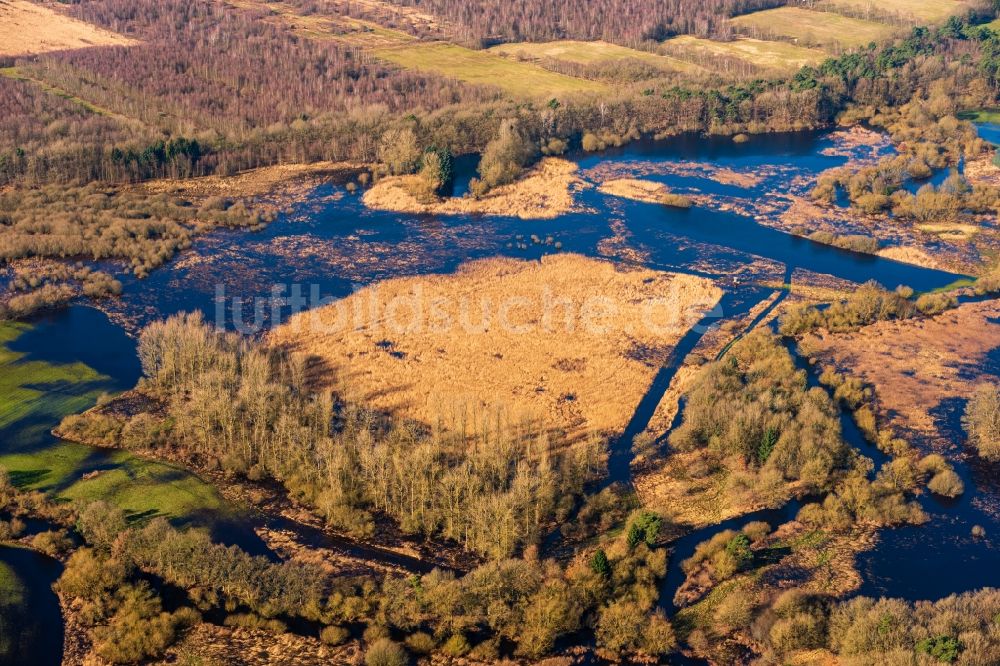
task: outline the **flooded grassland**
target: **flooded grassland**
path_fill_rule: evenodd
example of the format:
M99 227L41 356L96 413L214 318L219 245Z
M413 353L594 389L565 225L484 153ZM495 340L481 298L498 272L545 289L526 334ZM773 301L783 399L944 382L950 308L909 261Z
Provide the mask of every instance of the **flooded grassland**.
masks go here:
M12 328L6 339L13 398L1 413L6 443L0 460L26 484L64 497L107 496L137 515L162 515L209 525L224 517L217 537L237 543L245 540L282 558L310 558L320 543L289 522L263 523L230 507L267 498L251 489L215 491L216 480L136 456L63 442L47 434L65 414L91 407L101 392L131 388L139 375L133 340L123 333L179 311L202 310L210 321L320 356L331 377L347 375L373 405L426 423L443 403L499 407L565 432L597 432L610 436L610 480L633 484L643 502L665 513L677 534L742 516L765 506L729 503L707 477L685 476L698 454L672 452L664 441L700 368L756 329L767 327L788 303L828 299L866 280L930 291L962 277L989 246L938 236L923 242L909 232L882 233L883 256L859 254L808 240L787 213L804 202L811 184L825 170L878 158L892 149L882 136L854 131L755 138L746 144L698 137L642 142L602 154L546 161L524 181L492 200L447 200L436 207L399 205L402 190L387 178L361 197L333 182L306 181L292 210L258 231L224 230L194 237L191 248L144 279L122 275L124 295L101 303L113 322L87 308L76 308L32 329ZM966 345L948 333L957 327L991 331L994 326L986 304L913 323L917 331L864 330L867 359L872 381L932 383L945 375L943 401L964 386L952 384L951 357L997 347L982 336ZM819 556L844 593L882 575L868 564L855 568L853 554L874 544L858 534L822 549L799 549L771 571L779 578L814 566ZM878 355L880 346L911 334L928 350L939 336L956 342L940 352L942 371L922 380ZM481 307L467 311L471 332L408 326L415 292L426 303L491 302L493 319L484 319ZM202 627L190 637L207 656L211 644L238 644L253 631ZM789 525L758 546L776 551L809 537L801 526ZM361 318L344 328L298 326L314 316L327 326L339 310ZM225 196L232 182L191 183L192 196ZM366 307L387 300L400 302L401 327L388 328L386 311ZM795 502L766 517L776 526L795 518ZM311 524L299 508L275 504L276 513ZM314 658L313 647L287 645L288 653ZM895 556L875 544L870 556L889 563ZM333 548L330 566L355 571ZM593 295L618 308L612 314L586 299ZM667 194L691 200L691 209L672 205ZM671 561L670 603L680 582ZM830 211L808 209L806 219L825 219ZM835 225L840 234L856 221L843 216ZM833 358L839 345L831 339L824 352ZM981 501L992 502L993 491L984 486ZM923 387L888 397L899 401ZM55 367L51 382L37 379ZM506 302L506 322L496 319ZM546 311L546 293L557 309ZM461 312L445 312L454 324Z

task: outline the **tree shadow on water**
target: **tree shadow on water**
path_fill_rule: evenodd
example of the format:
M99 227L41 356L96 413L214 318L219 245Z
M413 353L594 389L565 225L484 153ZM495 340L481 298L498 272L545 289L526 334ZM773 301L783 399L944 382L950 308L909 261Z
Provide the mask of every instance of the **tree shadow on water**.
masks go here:
M26 666L58 666L62 661L63 633L63 620L59 601L51 586L62 573L62 566L58 561L31 550L17 547L0 547L0 563L9 567L24 586L24 598L20 604L7 606L0 602L0 627L11 640L5 644L0 642L0 664L15 664Z
M208 531L211 541L228 546L235 546L252 556L262 556L273 562L278 562L282 559L271 549L255 531L247 518L240 515L233 516L220 514L219 510L202 509L193 512L182 518L171 521L174 526L181 529L188 527L205 527Z
M965 439L965 435L962 420L969 398L956 396L947 398L939 402L933 409L929 410L929 414L933 419L934 425L938 432L955 444L960 444Z

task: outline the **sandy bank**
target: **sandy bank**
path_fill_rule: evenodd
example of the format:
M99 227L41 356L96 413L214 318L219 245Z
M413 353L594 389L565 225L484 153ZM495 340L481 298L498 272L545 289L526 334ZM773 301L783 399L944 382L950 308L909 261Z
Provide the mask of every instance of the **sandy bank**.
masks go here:
M1000 167L995 164L990 156L985 156L969 161L965 165L964 175L971 184L989 186L1000 187Z
M668 187L661 183L637 179L621 178L606 181L599 186L599 191L606 194L643 202L686 208L691 207L691 200L683 196L671 193Z
M922 250L914 247L897 246L883 249L878 252L878 256L900 262L920 266L925 268L937 270L942 268L937 260Z
M405 187L407 180L416 176L387 177L381 180L364 193L364 204L370 208L404 213L449 215L472 214L517 217L524 219L551 219L574 210L574 192L584 184L576 175L577 166L566 160L555 158L546 158L515 183L497 188L482 198L476 199L471 197L451 198L428 204L419 202Z
M210 197L214 196L231 197L260 197L268 195L279 195L282 200L295 198L317 184L320 180L333 176L346 175L363 169L364 165L359 163L326 161L306 164L286 164L263 167L242 172L232 176L215 175L188 179L159 179L136 185L137 189L151 193L182 193L193 196Z
M374 285L330 306L296 316L272 334L270 340L318 356L363 400L376 407L398 412L429 424L464 408L482 412L501 407L516 419L536 420L571 433L620 431L624 428L655 374L687 329L721 298L721 290L707 279L648 270L627 270L609 262L572 255L554 255L537 262L498 258L465 263L455 274L396 279Z

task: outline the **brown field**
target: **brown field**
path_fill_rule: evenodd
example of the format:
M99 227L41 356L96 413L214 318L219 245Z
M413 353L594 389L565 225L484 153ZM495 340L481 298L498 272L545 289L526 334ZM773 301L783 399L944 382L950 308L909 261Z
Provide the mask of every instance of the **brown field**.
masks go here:
M457 45L441 42L420 42L393 48L380 48L373 52L380 58L404 68L446 77L472 84L492 86L501 89L512 96L533 99L547 99L580 93L606 93L609 87L603 83L550 71L534 63L516 61L488 51L474 50Z
M537 43L526 42L503 44L490 48L491 52L526 60L538 60L546 58L585 65L589 65L602 62L635 59L668 71L683 72L691 72L701 70L698 66L680 59L625 47L601 41L590 42L571 40L562 40L553 42Z
M794 71L804 66L818 64L828 57L827 53L818 49L807 48L783 42L744 38L731 41L720 41L696 37L691 35L683 35L668 40L664 45L677 55L697 62L701 59L709 58L734 58L764 69L779 71Z
M244 172L231 176L216 175L189 179L162 179L149 181L135 186L151 193L182 193L201 196L255 197L275 193L279 188L284 189L287 184L293 181L309 181L340 174L349 174L364 168L364 165L346 162L316 162L307 164L288 164L265 167Z
M733 25L753 37L767 38L774 37L789 39L800 45L830 48L854 48L889 38L898 30L894 26L853 18L829 12L823 12L789 6L757 12L736 17L730 21Z
M417 176L408 176L384 178L364 193L364 204L372 209L419 214L455 215L462 214L474 214L518 217L522 219L552 219L574 209L573 191L583 185L576 175L577 165L566 160L555 158L546 158L517 182L496 188L484 197L477 199L471 197L449 198L430 204L421 203L405 189L406 181Z
M853 333L812 335L803 340L803 351L824 365L858 377L874 386L878 397L879 416L919 443L942 449L961 444L961 439L947 429L942 421L971 394L975 386L985 379L996 380L983 369L987 356L1000 346L1000 302L993 300L967 304L933 318L893 322L882 322Z
M132 45L134 41L114 33L66 16L50 8L22 0L0 0L0 56L21 56L61 50L110 45Z
M972 224L956 223L938 223L936 224L924 224L916 225L916 228L922 232L936 236L943 240L959 242L968 241L982 231L982 228Z
M442 414L468 409L481 414L500 408L517 420L531 420L574 435L596 432L611 433L622 431L657 371L681 337L721 296L722 291L707 279L648 270L628 270L609 262L566 254L546 256L539 262L499 258L466 263L453 274L394 279L368 287L335 304L294 317L271 335L270 341L320 357L365 403L431 424Z
M966 3L955 0L825 0L822 6L833 10L848 11L853 15L877 21L890 18L914 24L920 23L924 24L942 22L950 16L970 9Z
M903 263L906 263L932 269L941 269L939 261L923 250L915 247L899 246L882 249L878 253L879 256Z
M345 162L318 162L309 164L290 164L259 168L228 176L213 175L204 177L183 179L159 179L133 185L137 191L159 194L172 194L202 200L218 197L241 200L245 198L251 200L254 211L276 214L283 211L289 211L296 204L316 200L315 190L317 186L332 179L342 182L364 169L363 165ZM193 261L198 255L188 255L183 261ZM335 193L329 196L331 200L343 195Z
M667 186L657 182L638 179L622 178L605 181L599 187L599 192L619 197L648 203L670 205L690 205L690 201L684 197L672 194Z
M294 664L298 666L325 666L331 664L346 664L363 662L363 651L359 641L353 640L336 647L325 645L316 638L297 635L289 632L278 635L263 629L239 627L223 627L204 622L197 624L189 631L161 657L148 663L156 665L181 663L238 664L244 666L270 666L274 664Z
M992 160L989 156L984 156L973 160L967 161L964 174L971 184L978 185L985 185L989 186L1000 187L1000 168Z
M297 8L284 2L266 2L262 0L226 0L235 7L270 11L272 15L266 20L289 28L299 36L309 39L324 41L335 41L362 48L376 48L399 45L414 41L415 37L404 32L384 27L372 22L339 15L304 14Z

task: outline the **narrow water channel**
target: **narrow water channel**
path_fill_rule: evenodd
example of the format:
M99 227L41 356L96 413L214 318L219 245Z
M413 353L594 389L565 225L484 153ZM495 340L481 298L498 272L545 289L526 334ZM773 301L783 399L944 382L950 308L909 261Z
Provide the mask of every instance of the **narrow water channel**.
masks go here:
M727 530L739 531L752 522L764 521L773 529L782 524L794 520L804 503L818 499L795 498L780 507L761 510L727 520L717 524L691 532L671 543L671 553L668 565L668 572L661 586L659 602L660 607L672 615L678 609L674 600L677 591L685 581L686 575L681 568L681 563L693 555L698 545ZM844 441L862 455L873 460L872 479L889 459L887 455L867 441L851 416L846 411L840 410L840 424ZM810 366L806 360L797 354L794 343L786 340L786 347L796 363L798 369L806 373L808 388L819 387L824 391L828 390L820 384L816 368ZM678 421L683 417L679 413Z
M51 586L61 574L63 568L58 561L26 548L6 546L0 546L0 663L12 666L57 666L62 662L63 642L63 624L60 603Z

